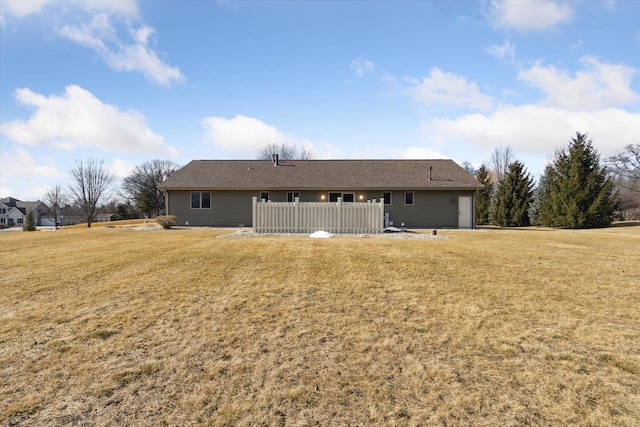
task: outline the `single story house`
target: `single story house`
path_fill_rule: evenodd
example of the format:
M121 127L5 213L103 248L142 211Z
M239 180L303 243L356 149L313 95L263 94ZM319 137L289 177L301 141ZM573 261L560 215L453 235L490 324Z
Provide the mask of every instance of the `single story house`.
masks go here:
M411 228L475 228L475 193L481 186L477 180L452 160L304 160L282 161L275 154L273 160L193 160L165 180L160 187L166 192L165 213L176 216L178 225L231 227L252 225L252 198L277 202L292 202L297 198L302 202L336 202L339 197L345 203L384 199L384 213L393 226Z
M42 201L29 201L25 202L11 197L8 197L0 199L0 225L9 227L18 226L22 226L26 221L26 217L29 212L32 212L34 216L34 220L37 226L41 226L43 216L48 212L48 208Z

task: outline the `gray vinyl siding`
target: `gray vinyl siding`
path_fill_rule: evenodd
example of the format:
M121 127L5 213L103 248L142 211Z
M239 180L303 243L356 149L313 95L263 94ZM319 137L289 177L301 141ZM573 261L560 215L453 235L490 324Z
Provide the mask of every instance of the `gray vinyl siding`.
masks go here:
M177 216L177 225L184 225L188 222L190 226L209 226L224 227L251 226L252 218L252 196L256 196L256 192L250 191L211 191L211 208L207 209L191 209L191 191L168 191L168 214Z
M191 209L190 191L168 191L168 214L177 216L177 225L185 225L187 221L192 226L236 227L240 225L252 226L252 197L260 197L260 192L269 191L269 200L276 202L285 202L289 191L300 192L300 202L319 202L323 193L327 201L329 191L292 189L280 190L259 189L248 191L211 191L211 209ZM402 223L409 228L458 228L458 196L472 196L472 210L475 210L474 191L439 190L425 191L406 189L408 190L392 190L392 205L385 205L385 213L389 213L390 219L398 228ZM362 191L345 189L343 190L331 190L331 192L354 193L356 202L360 200L360 194L366 200L382 198L382 191ZM404 205L404 195L405 191L414 191L414 205ZM472 218L476 218L473 211Z
M404 205L404 195L405 191L392 191L392 205L385 205L385 213L389 213L390 221L393 221L394 226L401 226L404 222L404 227L413 228L458 228L458 197L466 195L472 196L474 192L444 191L414 191L413 205Z

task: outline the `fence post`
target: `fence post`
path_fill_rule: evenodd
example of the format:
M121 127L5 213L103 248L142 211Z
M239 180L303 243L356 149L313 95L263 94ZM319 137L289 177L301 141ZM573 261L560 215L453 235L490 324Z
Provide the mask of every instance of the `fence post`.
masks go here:
M339 233L342 231L342 213L343 209L342 202L342 198L338 196L337 201L337 215L336 232Z
M294 227L295 233L299 233L299 197L295 197L294 200Z
M259 232L257 230L257 197L253 196L255 197L252 197L252 220L253 232L255 233Z

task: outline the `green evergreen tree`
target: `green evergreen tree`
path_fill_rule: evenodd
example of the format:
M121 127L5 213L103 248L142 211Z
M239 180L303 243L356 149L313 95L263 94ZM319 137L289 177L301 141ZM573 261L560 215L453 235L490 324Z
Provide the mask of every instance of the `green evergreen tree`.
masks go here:
M23 231L35 231L36 229L36 224L34 216L32 211L29 211L26 216L25 221L23 225Z
M488 169L484 164L480 166L476 175L476 178L484 187L478 191L476 195L476 222L480 225L484 225L489 223L489 215L491 203L491 197L493 190L493 186L490 174Z
M543 224L551 227L580 228L603 227L610 225L618 204L613 182L608 176L604 167L600 166L600 159L599 155L586 135L577 132L568 147L557 152L552 162L545 170L545 179L548 186L543 193L540 209L540 218Z
M538 184L533 191L532 198L528 213L531 225L541 225L543 224L541 220L540 211L541 202L544 196L546 190L548 186L546 180L544 173L540 178Z
M522 162L516 161L510 164L504 177L498 184L496 194L493 200L492 213L492 223L501 226L525 226L530 224L528 213L529 206L532 199L532 193L533 181Z

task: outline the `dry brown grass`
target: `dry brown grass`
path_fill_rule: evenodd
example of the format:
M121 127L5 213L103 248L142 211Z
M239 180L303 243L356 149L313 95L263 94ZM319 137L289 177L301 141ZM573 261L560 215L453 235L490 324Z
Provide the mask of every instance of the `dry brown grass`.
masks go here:
M576 231L538 229L440 232L451 239L427 241L354 238L321 239L269 237L261 238L215 238L225 230L183 229L149 231L97 228L0 235L0 420L7 425L426 425L603 425L638 426L640 412L640 226Z

